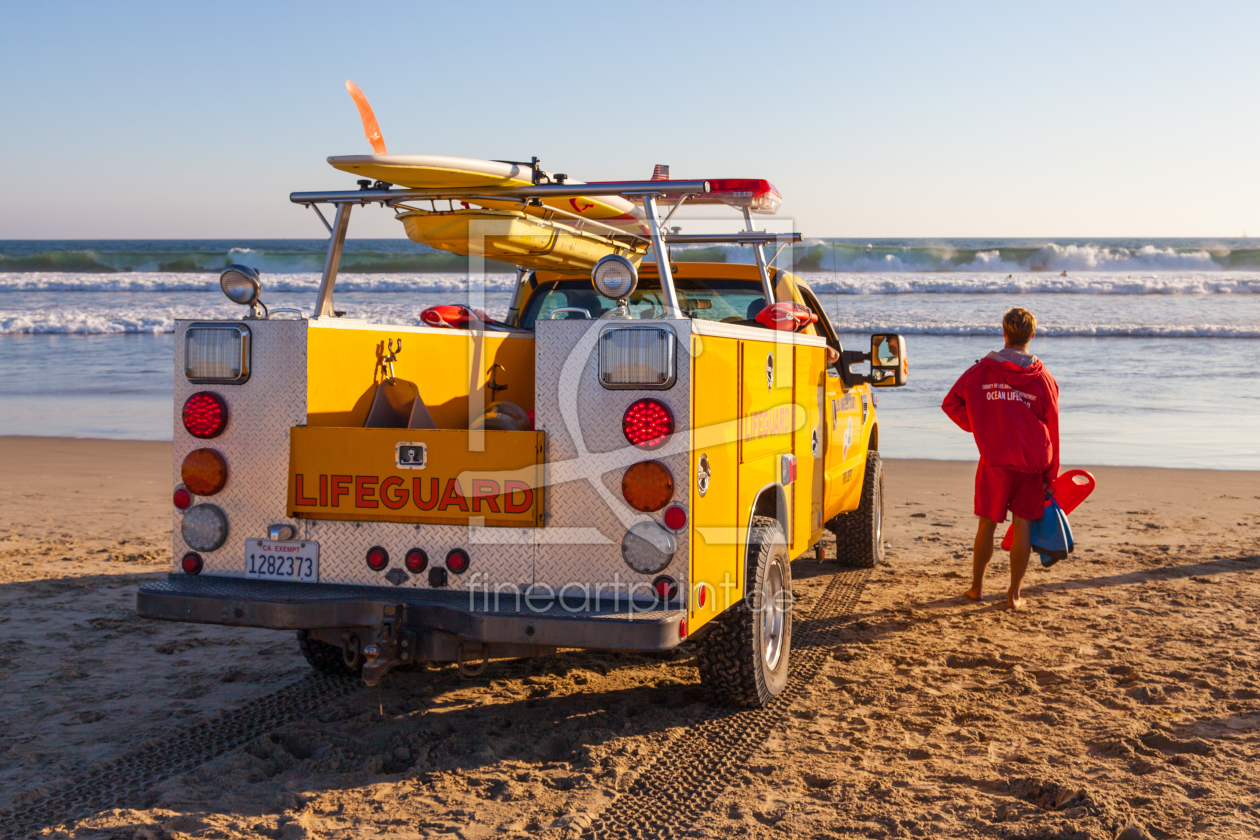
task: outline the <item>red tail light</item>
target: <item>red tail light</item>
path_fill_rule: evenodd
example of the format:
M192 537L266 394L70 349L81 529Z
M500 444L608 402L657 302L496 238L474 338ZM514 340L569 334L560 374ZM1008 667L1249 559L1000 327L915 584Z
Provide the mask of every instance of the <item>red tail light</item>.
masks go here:
M678 505L672 505L666 509L663 516L663 520L666 527L671 530L677 532L684 530L687 526L688 517L685 508Z
M182 413L182 421L187 432L194 437L201 439L208 439L216 437L224 430L228 417L227 403L218 394L207 391L194 393L186 400Z
M203 567L203 561L200 555L191 551L182 558L181 565L182 569L186 574L193 575L199 574Z
M670 601L677 597L678 591L678 587L676 581L671 577L667 575L662 575L653 580L652 585L658 599L662 601Z
M663 402L650 398L643 398L631 404L623 416L623 432L627 440L633 445L642 449L652 450L664 445L674 430L674 419L670 410Z
M456 548L451 550L446 557L445 563L447 567L452 573L461 574L467 570L470 564L470 557L464 550Z
M191 492L185 486L178 486L175 490L173 496L173 501L174 505L177 509L182 511L186 510L191 506L193 501Z
M389 556L387 550L379 546L374 546L368 550L365 560L368 566L375 571L380 571L389 565Z
M405 565L408 570L414 573L418 573L424 570L428 564L427 554L422 549L416 548L412 548L406 554L404 560Z

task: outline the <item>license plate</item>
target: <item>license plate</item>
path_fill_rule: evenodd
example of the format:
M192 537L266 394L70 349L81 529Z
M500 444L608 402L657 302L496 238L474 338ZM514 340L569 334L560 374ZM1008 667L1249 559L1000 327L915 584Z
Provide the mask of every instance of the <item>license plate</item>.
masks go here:
M245 574L246 578L304 582L317 582L319 578L319 544L311 541L277 541L248 538L245 542Z

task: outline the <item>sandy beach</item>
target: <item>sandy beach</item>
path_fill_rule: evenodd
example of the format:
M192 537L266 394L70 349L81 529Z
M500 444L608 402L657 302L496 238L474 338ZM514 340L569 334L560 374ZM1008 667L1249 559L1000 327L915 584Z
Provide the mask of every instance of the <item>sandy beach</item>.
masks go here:
M704 701L690 644L664 657L566 652L547 659L494 663L479 677L464 680L450 666L389 675L380 690L315 681L290 633L148 622L134 616L134 589L170 568L170 443L0 437L0 697L0 836L99 838L395 838L651 834L609 822L642 800L682 838L775 837L1248 838L1260 836L1260 674L1260 473L1096 467L1098 490L1073 517L1079 551L1048 571L1034 562L1024 588L1029 608L1016 614L1000 609L1007 564L997 555L982 604L962 600L970 573L972 463L944 461L888 461L885 564L866 573L801 558L794 566L803 679L759 731ZM109 805L67 820L96 778L116 780ZM832 584L854 594L843 616L810 615Z

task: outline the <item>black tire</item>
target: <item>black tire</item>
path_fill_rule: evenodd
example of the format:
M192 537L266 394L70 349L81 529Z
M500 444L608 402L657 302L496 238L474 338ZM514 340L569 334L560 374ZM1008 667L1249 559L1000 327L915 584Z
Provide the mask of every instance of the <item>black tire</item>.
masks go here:
M860 568L872 568L884 559L885 553L882 529L883 521L883 476L881 455L876 451L869 451L867 458L861 500L858 508L854 512L839 514L827 524L837 539L836 558L841 565Z
M751 708L761 708L784 689L788 680L792 625L790 560L783 529L774 518L754 516L748 549L747 572L748 590L743 599L713 620L714 627L700 641L698 647L698 666L702 683L716 701L723 705ZM775 591L783 593L776 598Z
M362 655L357 656L357 662L353 665L347 663L344 651L339 647L310 637L307 631L301 630L297 635L302 653L309 665L318 672L332 676L348 678L355 678L361 676L363 664Z

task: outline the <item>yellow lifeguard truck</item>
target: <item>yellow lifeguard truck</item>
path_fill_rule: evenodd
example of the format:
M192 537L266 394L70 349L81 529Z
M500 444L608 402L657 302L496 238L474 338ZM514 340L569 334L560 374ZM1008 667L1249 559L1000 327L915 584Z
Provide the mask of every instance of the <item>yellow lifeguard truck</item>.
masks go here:
M770 183L758 179L576 183L541 170L536 161L511 166L512 178L408 187L362 180L358 191L292 194L297 205L336 207L322 283L312 313L266 311L257 273L234 265L220 277L226 295L249 310L239 321L179 321L175 336L174 570L168 579L140 587L137 610L147 618L293 630L314 668L376 681L391 668L421 661L453 662L472 672L490 659L546 654L560 647L652 651L696 639L703 682L728 703L758 707L786 685L792 633L791 560L815 552L827 527L836 532L839 562L871 567L883 556L879 426L872 389L906 382L906 344L897 334L874 335L869 350L844 351L814 291L765 256L764 247L800 239L754 231L752 213L776 210L780 198ZM474 294L481 259L506 260L519 266L510 314L497 322L468 306L434 307L417 326L376 324L339 317L333 305L337 270L352 207L375 203L393 208L413 239L472 257ZM683 203L727 205L743 212L744 231L714 236L671 233L665 222ZM753 248L755 265L671 261L671 246L730 242ZM372 166L412 165L382 154L365 157Z

